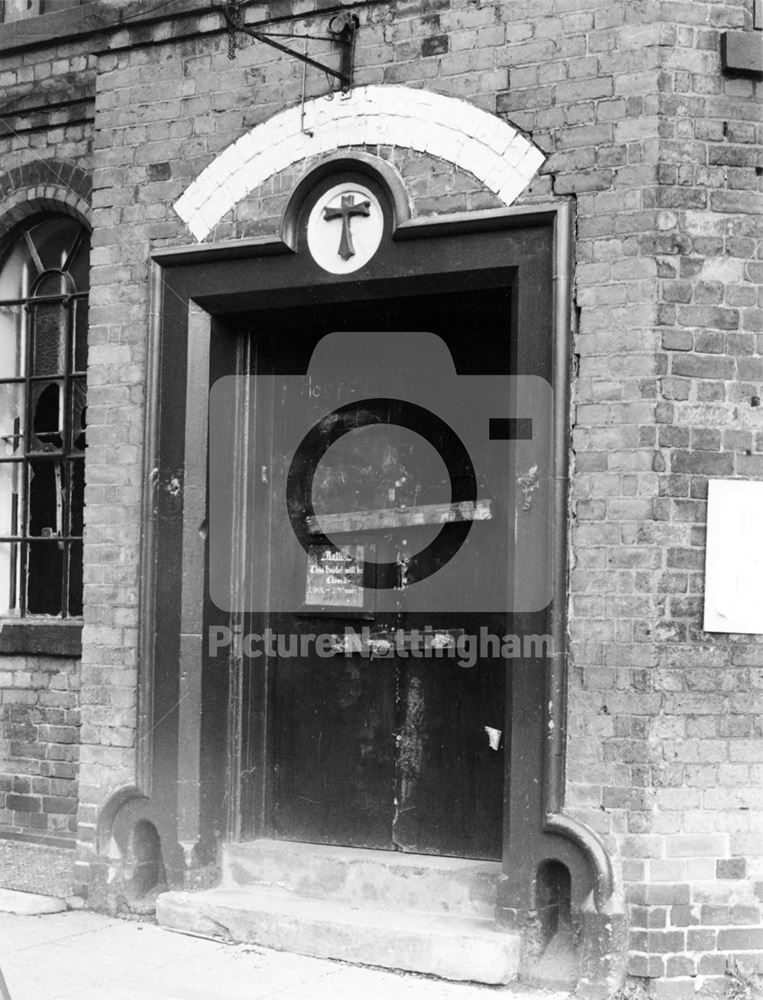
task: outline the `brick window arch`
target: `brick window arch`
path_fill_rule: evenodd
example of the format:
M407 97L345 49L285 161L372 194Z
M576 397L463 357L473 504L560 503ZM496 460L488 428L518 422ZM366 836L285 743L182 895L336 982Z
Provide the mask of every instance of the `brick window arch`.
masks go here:
M14 232L0 256L0 617L79 617L82 613L82 553L86 408L87 306L90 233L75 219L67 215L52 215L29 220Z

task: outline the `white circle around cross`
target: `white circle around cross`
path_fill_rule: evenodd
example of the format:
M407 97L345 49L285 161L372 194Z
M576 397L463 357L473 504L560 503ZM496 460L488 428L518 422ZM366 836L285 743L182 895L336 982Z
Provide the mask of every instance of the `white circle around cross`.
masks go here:
M383 211L377 197L367 188L356 183L346 182L332 187L314 204L309 216L307 226L307 246L313 258L319 266L330 273L339 274L351 273L363 267L375 254L382 240L384 225Z

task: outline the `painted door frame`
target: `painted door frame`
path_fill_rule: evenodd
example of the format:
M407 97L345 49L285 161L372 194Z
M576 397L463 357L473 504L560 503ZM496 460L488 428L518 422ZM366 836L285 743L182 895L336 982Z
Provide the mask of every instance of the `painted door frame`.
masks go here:
M201 708L205 698L204 681L199 675L202 629L205 491L207 399L213 312L229 294L229 306L247 285L251 261L265 256L291 254L291 248L277 237L154 251L152 258L152 290L147 389L146 480L142 576L136 795L151 802L165 848L165 860L174 882L182 882L189 867L199 862L198 845L206 838L201 758L227 753L227 747L207 745ZM610 860L596 833L564 814L568 480L571 312L570 279L572 264L571 203L557 200L547 205L409 220L398 225L394 241L485 235L546 227L551 230L552 354L554 400L554 472L553 601L550 628L554 648L546 673L522 662L513 668L510 774L505 790L504 874L499 889L497 918L507 925L522 926L534 908L537 867L551 858L562 862L571 873L573 906L580 908L587 902L602 913L614 890ZM226 276L211 295L200 294L199 274L210 267L218 275ZM168 400L162 384L170 369L183 398ZM229 823L224 837L236 836L235 823ZM238 808L229 793L228 816Z

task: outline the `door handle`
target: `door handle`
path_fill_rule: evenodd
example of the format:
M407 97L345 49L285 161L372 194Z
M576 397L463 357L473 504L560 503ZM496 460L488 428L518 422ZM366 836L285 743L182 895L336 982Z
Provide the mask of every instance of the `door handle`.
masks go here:
M466 634L463 628L437 630L397 629L373 632L365 628L361 632L347 631L342 635L332 634L332 647L336 653L347 655L357 654L369 658L387 658L399 653L408 653L415 650L425 653L430 651L456 649L458 638Z
M395 649L394 633L370 633L367 629L360 632L348 631L341 635L332 635L332 647L338 654L351 655L355 654L370 658L386 658L392 655Z

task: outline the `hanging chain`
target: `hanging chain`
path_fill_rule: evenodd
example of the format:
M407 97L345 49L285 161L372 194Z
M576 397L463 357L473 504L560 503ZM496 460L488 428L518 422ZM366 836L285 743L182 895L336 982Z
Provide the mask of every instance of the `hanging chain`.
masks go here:
M236 32L243 26L243 12L239 4L236 0L228 0L227 7L228 19L228 60L235 60L236 56Z

